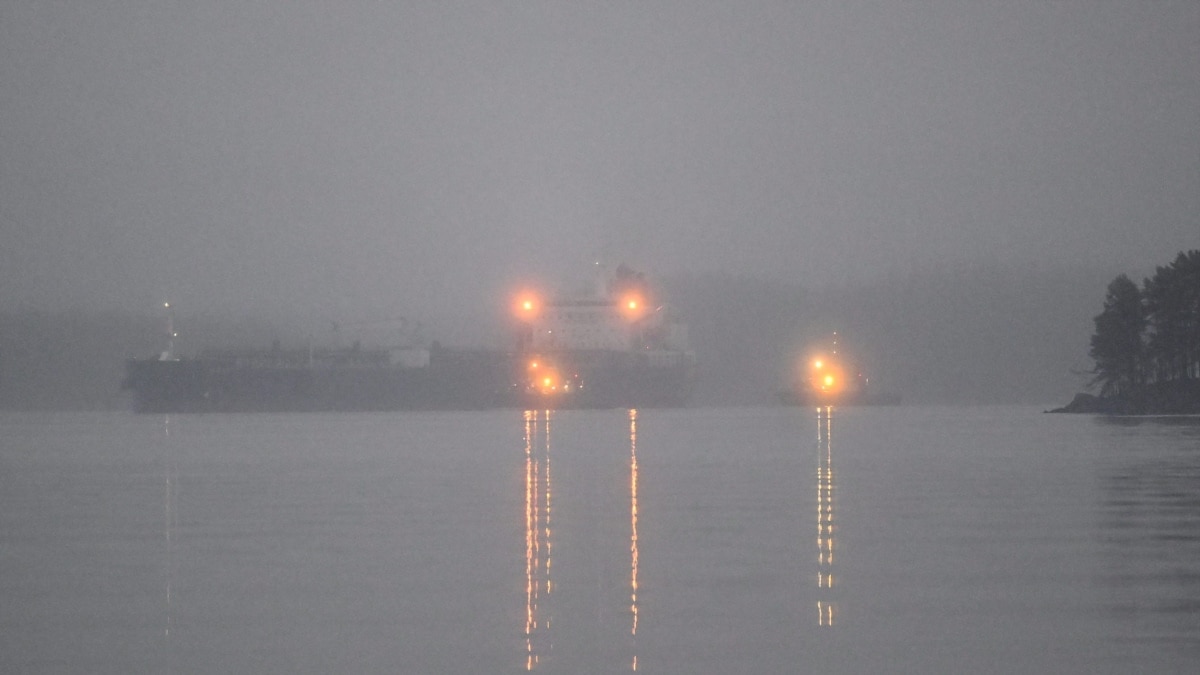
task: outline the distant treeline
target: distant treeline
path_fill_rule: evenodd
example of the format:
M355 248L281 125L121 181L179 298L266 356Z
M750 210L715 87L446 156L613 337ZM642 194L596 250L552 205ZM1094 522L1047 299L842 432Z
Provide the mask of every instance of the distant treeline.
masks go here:
M1090 355L1094 362L1094 385L1100 385L1100 398L1119 401L1121 405L1106 407L1118 412L1183 412L1200 407L1200 389L1196 385L1200 377L1200 249L1180 253L1170 264L1157 267L1153 276L1144 279L1140 288L1124 273L1109 282L1102 312L1094 318L1095 330L1091 338Z

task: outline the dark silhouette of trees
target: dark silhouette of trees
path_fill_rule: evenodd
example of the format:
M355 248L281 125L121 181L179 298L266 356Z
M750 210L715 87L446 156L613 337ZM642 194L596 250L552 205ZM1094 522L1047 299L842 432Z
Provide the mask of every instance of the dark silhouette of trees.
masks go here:
M1120 275L1109 284L1103 310L1096 318L1089 353L1095 364L1093 385L1099 384L1101 398L1122 399L1128 404L1119 409L1143 412L1176 412L1200 409L1200 250L1183 251L1168 265L1158 267L1152 277L1145 279L1141 290L1125 275Z
M1150 327L1148 350L1154 365L1154 380L1161 381L1200 378L1200 250L1193 250L1186 253L1181 252L1171 264L1157 268L1154 276L1144 281L1143 296Z
M1091 384L1101 384L1101 396L1116 395L1130 392L1143 384L1145 346L1143 340L1143 334L1148 322L1141 294L1136 285L1128 276L1122 274L1109 283L1103 310L1094 320L1096 329L1091 339L1090 357L1095 361L1095 378Z

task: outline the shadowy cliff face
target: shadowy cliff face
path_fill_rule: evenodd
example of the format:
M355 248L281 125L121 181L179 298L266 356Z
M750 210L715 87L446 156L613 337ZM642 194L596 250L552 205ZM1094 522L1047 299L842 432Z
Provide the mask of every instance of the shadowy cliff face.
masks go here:
M1191 415L1200 414L1200 380L1174 380L1148 385L1135 391L1103 397L1084 393L1077 394L1070 403L1065 406L1047 411L1054 413L1082 413L1116 415Z
M0 313L0 410L92 410L121 409L128 406L128 400L120 388L126 359L153 357L166 347L164 318L120 312L49 312L22 310ZM252 320L204 317L187 320L184 326L177 326L182 336L177 343L181 351L222 344L250 343L256 346L269 346L275 330Z
M1081 384L1081 376L1072 373L1086 368L1086 336L1095 310L1095 287L1107 273L1082 270L1015 271L986 269L901 276L869 284L815 290L739 277L697 275L668 280L669 298L690 324L690 334L701 364L698 402L749 404L770 401L804 350L826 342L836 330L846 352L853 355L877 390L901 393L906 403L1048 403L1070 396Z
M51 313L30 310L0 313L0 409L104 409L120 407L121 401L119 388L124 355L147 355L155 349L153 321L149 318L115 313L84 314L63 312Z
M774 403L776 393L785 381L792 344L805 330L804 320L810 313L811 301L802 289L748 278L719 275L700 275L664 280L669 300L688 324L690 343L697 355L697 385L693 400L698 405L753 405Z

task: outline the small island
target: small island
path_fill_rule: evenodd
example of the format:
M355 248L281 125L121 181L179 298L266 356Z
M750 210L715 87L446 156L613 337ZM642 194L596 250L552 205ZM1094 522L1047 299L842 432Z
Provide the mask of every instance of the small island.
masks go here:
M1099 387L1098 395L1080 393L1066 406L1048 411L1058 413L1093 413L1117 415L1167 415L1200 414L1200 249L1180 253L1169 265L1157 267L1154 276L1144 280L1140 289L1126 274L1119 275L1108 285L1103 310L1094 318L1095 331L1091 338L1089 354L1094 363L1092 387Z

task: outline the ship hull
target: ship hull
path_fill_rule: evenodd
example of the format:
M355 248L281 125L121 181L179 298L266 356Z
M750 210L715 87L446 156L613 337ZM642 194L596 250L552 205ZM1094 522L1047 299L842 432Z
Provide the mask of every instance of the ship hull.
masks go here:
M559 357L568 363L563 367L578 385L568 390L544 391L536 387L525 387L519 398L521 406L527 408L587 409L592 408L661 408L686 406L690 399L695 377L694 366L689 362L665 364L651 364L644 355L613 353L598 355L564 355Z
M545 393L522 385L521 366L525 359L499 352L477 351L441 355L427 366L414 368L374 366L321 367L298 365L238 365L216 359L128 360L124 388L132 392L132 410L143 413L304 412L415 410L475 410L501 408L543 409L641 407L679 407L687 404L693 376L690 364L650 367L641 359L610 358L581 362L581 386L568 393Z
M134 412L148 413L231 412L304 412L445 409L484 409L502 406L511 396L511 368L508 361L481 353L420 368L382 367L239 366L205 359L167 361L137 360L127 361L124 387L132 392Z

